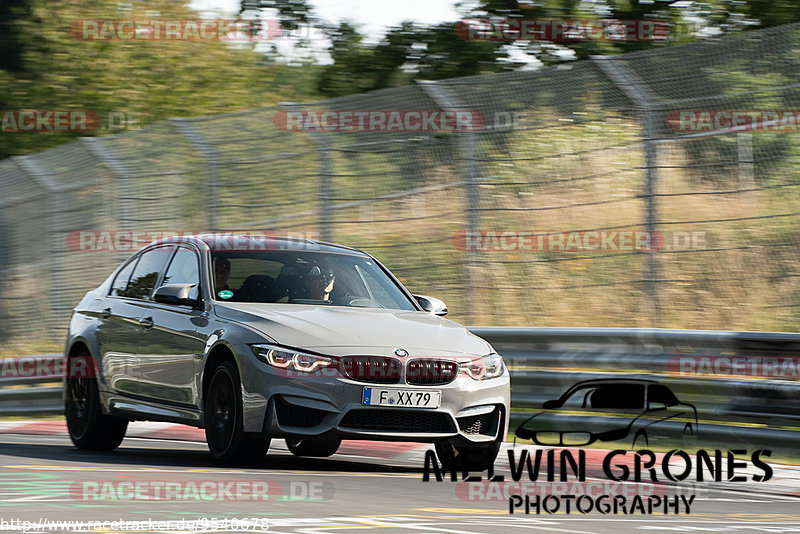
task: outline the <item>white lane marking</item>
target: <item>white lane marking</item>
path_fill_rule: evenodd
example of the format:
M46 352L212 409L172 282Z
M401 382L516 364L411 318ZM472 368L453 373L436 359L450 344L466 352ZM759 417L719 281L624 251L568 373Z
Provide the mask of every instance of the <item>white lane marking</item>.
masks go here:
M10 429L17 428L21 428L28 425L34 421L2 421L0 424L0 432ZM10 431L5 433L11 433Z
M333 471L328 472L310 471L265 471L210 469L195 468L191 469L131 468L127 469L115 468L117 469L77 466L45 466L18 465L2 465L1 468L10 469L24 469L38 471L63 472L67 473L76 471L118 473L127 473L131 472L153 474L227 474L268 477L285 476L314 476L322 478L331 477L350 477L354 478L367 477L415 479L421 479L421 474L362 473L343 472Z
M48 494L43 495L26 495L28 496L12 499L7 499L3 502L17 502L38 501L51 500L52 495ZM67 499L57 499L60 500L69 500Z
M637 530L656 530L660 531L665 530L671 532L746 532L759 531L775 533L792 532L798 532L798 528L793 525L785 523L749 523L745 526L738 524L725 525L719 524L712 526L674 525L667 526L653 525L637 526Z
M151 422L131 422L127 428L126 435L131 432L136 433L132 435L140 434L146 432L152 432L161 431L166 429L183 427L186 425L178 425L173 423ZM186 427L190 429L194 427Z
M346 529L350 530L361 529L390 528L400 528L414 530L422 530L426 532L439 532L453 534L474 534L474 531L458 530L447 528L431 526L434 521L422 521L416 518L405 518L411 522L405 522L381 521L380 518L364 518L352 517L346 518L338 517L340 518L323 518L318 521L322 522L331 519L334 524L326 524L315 526L309 526L301 528L295 531L299 534L321 534L328 531L324 529Z
M576 534L594 534L589 531L583 531L566 529L562 527L548 526L543 526L527 524L503 524L503 527L507 527L509 526L513 527L529 529L546 530L553 531Z

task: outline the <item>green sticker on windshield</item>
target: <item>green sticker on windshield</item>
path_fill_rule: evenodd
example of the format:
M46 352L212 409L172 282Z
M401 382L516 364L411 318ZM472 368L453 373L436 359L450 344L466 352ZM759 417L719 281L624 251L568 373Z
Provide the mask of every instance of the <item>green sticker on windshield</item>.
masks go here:
M233 297L233 292L229 290L223 290L218 292L218 297L222 299L229 299Z

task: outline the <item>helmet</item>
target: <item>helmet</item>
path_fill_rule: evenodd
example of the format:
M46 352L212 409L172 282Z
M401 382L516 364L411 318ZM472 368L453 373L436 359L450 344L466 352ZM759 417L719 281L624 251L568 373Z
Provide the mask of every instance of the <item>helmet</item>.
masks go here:
M311 291L309 286L317 285L313 283L315 282L325 288L335 277L333 270L329 267L310 264L302 265L287 265L283 267L278 279L278 283L281 294L287 295L291 298L311 298Z
M305 279L316 279L321 278L326 285L332 281L335 277L333 270L329 267L321 267L317 265L313 265L302 277Z

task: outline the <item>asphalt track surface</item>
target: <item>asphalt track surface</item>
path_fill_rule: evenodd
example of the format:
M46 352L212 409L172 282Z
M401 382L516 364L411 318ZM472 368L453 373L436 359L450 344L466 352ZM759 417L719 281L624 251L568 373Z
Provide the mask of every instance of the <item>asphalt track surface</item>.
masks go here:
M385 530L392 533L419 532L444 533L512 532L527 530L539 532L800 532L800 497L790 495L799 491L792 481L782 489L766 491L760 484L742 484L725 489L704 487L692 489L696 496L689 514L618 515L593 513L509 514L508 499L470 500L452 481L422 483L424 446L402 454L359 453L358 448L347 447L329 459L296 458L289 453L281 440L275 440L266 461L257 469L224 468L213 462L204 443L130 437L113 453L93 453L77 450L64 435L32 435L4 434L0 436L0 530L36 532L131 532L110 521L135 521L126 526L139 532L240 532L357 533ZM151 492L135 498L123 489L138 481L154 487L158 484L179 483L169 500ZM245 491L223 498L201 498L186 488L215 488L214 484L237 484ZM269 487L269 500L250 500L247 490ZM41 527L48 521L76 521L71 525ZM499 471L510 479L506 461ZM23 520L36 524L23 529Z

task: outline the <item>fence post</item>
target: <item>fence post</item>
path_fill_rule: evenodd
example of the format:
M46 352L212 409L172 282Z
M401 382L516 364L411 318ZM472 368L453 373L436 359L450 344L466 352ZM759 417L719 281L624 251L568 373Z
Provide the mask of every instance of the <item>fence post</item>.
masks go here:
M6 284L7 286L8 272L10 269L10 260L8 259L10 255L10 238L5 219L2 215L6 206L10 204L0 199L0 342L4 342L9 335L11 330L6 319L5 306ZM5 184L0 183L0 189Z
M29 176L41 186L45 193L45 198L47 226L48 254L49 258L48 265L50 286L46 292L49 305L49 316L47 320L47 330L51 332L55 330L63 329L65 325L58 325L58 300L56 296L63 287L63 279L61 275L61 254L57 253L62 244L57 242L59 224L58 219L62 213L58 184L39 164L34 155L18 156L12 158Z
M212 144L207 141L204 136L191 125L192 119L178 118L170 118L169 121L175 128L180 133L185 137L191 146L201 153L206 162L207 173L206 182L206 206L208 226L208 231L214 232L218 230L216 190L216 185L219 181L218 154Z
M330 242L334 241L331 223L331 216L330 203L333 196L332 181L333 176L331 159L329 153L332 149L324 132L308 129L309 136L318 154L319 166L319 186L318 193L319 197L318 222L320 240ZM279 106L288 110L302 110L304 105L299 103L283 102Z
M657 97L651 93L647 85L634 73L628 69L619 61L610 56L596 56L591 59L598 67L633 103L643 123L642 136L644 142L647 174L644 195L646 199L646 228L652 237L657 227L657 200L656 193L658 182L658 120ZM662 323L659 288L660 261L656 250L648 250L648 277L646 281L647 290L651 303L651 318L652 326L657 327Z
M462 176L464 181L467 204L466 222L467 226L467 232L474 232L478 230L479 218L478 212L479 204L478 184L482 173L478 162L475 135L471 130L455 134L459 147L459 158ZM473 323L482 317L481 298L470 298L470 294L475 296L477 287L479 262L474 251L468 251L465 269L465 314L468 320ZM449 94L435 81L417 81L423 90L442 110L459 111L463 110L456 98Z
M130 229L129 225L132 215L129 205L133 196L130 190L130 181L134 172L125 164L116 157L101 137L83 137L79 139L86 147L87 151L93 155L98 161L111 171L115 185L115 190L119 192L119 196L116 201L116 212L114 215L118 229Z
M737 156L739 185L739 189L752 190L756 188L755 177L755 170L753 148L753 138L751 132L740 132L736 134L737 142ZM745 208L749 208L756 207L754 203L756 198L752 191L741 196L740 204Z

